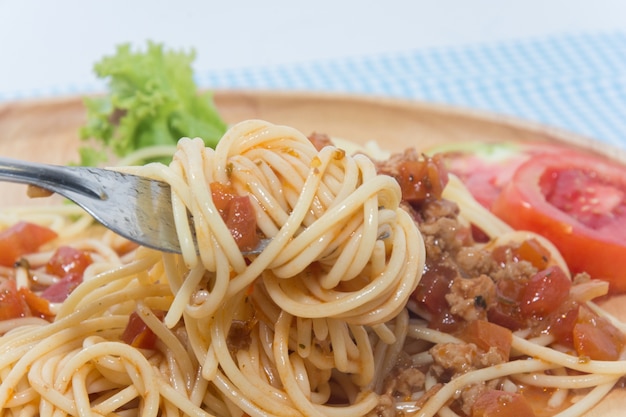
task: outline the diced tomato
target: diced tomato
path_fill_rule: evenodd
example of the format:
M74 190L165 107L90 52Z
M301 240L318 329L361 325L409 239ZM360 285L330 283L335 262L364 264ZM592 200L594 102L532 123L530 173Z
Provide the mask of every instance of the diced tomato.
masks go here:
M579 304L571 300L562 305L553 313L549 316L546 330L555 338L556 342L568 346L572 346L574 325L575 326L578 320Z
M213 201L221 216L236 242L240 250L244 251L254 249L257 245L259 240L256 228L256 218L252 204L249 196L238 196L233 189L227 185L217 182L212 182L210 186Z
M510 245L501 245L494 248L491 253L492 258L499 264L503 267L508 262L508 258L511 258L511 260L515 260L514 258L513 247Z
M210 188L212 195L212 199L217 209L223 217L227 213L229 205L232 200L236 195L233 189L227 185L219 182L213 182L210 184Z
M512 304L519 305L527 280L520 277L512 277L509 279L501 279L496 282L496 290L497 298L504 303L508 304Z
M452 283L454 276L454 271L441 265L429 267L424 273L411 297L423 308L430 313L440 313L449 308L445 296L448 292Z
M470 229L471 231L471 235L473 240L478 243L485 243L489 242L490 238L482 229L473 224L472 224Z
M51 229L32 223L21 221L0 233L0 265L11 266L22 256L35 251L44 244L56 238L57 234Z
M308 136L309 141L314 145L317 151L321 151L324 147L331 145L333 145L333 143L330 137L326 134L314 132Z
M606 333L604 330L590 323L578 323L574 326L573 333L573 339L574 345L579 355L592 359L612 361L619 359L620 350L623 346L623 344L614 339L611 334Z
M534 417L536 415L529 402L522 394L516 393L512 393L496 390L487 390L479 396L473 404L471 416L476 417Z
M585 307L581 306L579 310L578 318L573 330L573 343L579 356L597 360L606 360L611 361L619 359L622 350L626 341L624 335L614 326L607 320L596 315Z
M439 312L432 313L431 317L428 323L428 327L439 331L451 334L455 333L461 329L464 323L463 319L453 314L447 309Z
M14 280L5 279L0 281L0 320L4 320L28 316L29 313L27 305L23 298L18 295L16 284Z
M502 279L496 282L496 303L488 310L487 314L489 321L512 330L518 330L526 326L527 320L521 315L519 306L522 294L526 281L525 279Z
M458 337L469 343L472 343L484 351L488 351L492 347L496 348L503 358L509 359L512 342L512 332L508 329L490 322L482 320L473 320L467 324Z
M424 159L415 161L409 160L402 161L399 165L398 170L399 172L396 178L401 187L403 200L413 203L420 203L429 198L439 199L448 179L447 171L439 158L435 157L424 157Z
M519 313L519 309L517 305L508 304L508 303L499 302L487 311L487 316L489 321L511 330L515 331L526 327L527 321Z
M75 274L82 275L84 271L92 262L92 258L89 252L81 250L68 246L60 246L55 252L46 265L46 272L55 275L59 277L63 277L69 274Z
M59 281L51 285L42 292L41 297L51 302L63 302L69 295L72 291L82 283L84 271L93 261L90 253L86 251L81 250L68 246L60 246L55 252L45 266L46 272L61 278Z
M11 279L0 280L0 321L14 318L34 316L46 319L50 319L53 315L48 302L35 294L29 288L21 288L17 289L16 282Z
M463 320L450 312L450 307L445 297L448 293L457 272L445 265L437 264L435 265L428 265L411 297L417 302L420 308L430 314L428 327L434 329L448 333L455 333L463 326Z
M32 316L48 319L52 318L54 314L50 309L50 304L47 300L37 295L27 288L19 288L18 291L19 296L25 301L29 309Z
M626 292L626 281L624 274L626 267L626 168L610 161L578 152L568 151L556 158L550 155L535 156L519 166L512 178L492 206L493 212L514 228L534 231L546 237L560 250L572 273L587 272L594 278L610 281L610 292Z
M63 277L57 282L51 285L42 292L41 297L51 302L56 302L56 303L65 301L71 292L83 282L83 274L71 272Z
M546 269L538 272L530 278L522 290L520 302L520 310L522 314L527 316L536 315L543 316L552 312L558 309L560 305L568 299L571 286L571 281L559 266L551 266Z
M259 244L259 238L256 231L256 219L253 207L248 196L236 196L231 202L225 222L236 242L240 250L244 251L253 249Z
M528 239L523 241L517 249L517 253L520 259L526 260L539 270L547 269L551 256L548 250L541 245L537 239Z
M531 263L537 270L542 270L548 267L551 257L550 252L541 245L538 240L533 238L534 239L526 239L518 245L503 245L495 247L492 251L492 258L502 265L503 265L510 260L516 262L523 260Z
M129 318L129 321L124 331L121 336L121 340L134 347L142 349L154 349L156 341L156 336L136 312L132 312ZM163 315L161 312L156 313L161 319Z

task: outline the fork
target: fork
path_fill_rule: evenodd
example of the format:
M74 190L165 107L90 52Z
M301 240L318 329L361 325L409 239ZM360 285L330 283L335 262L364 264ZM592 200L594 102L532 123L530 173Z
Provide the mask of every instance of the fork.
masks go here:
M74 202L104 226L116 233L138 244L164 252L182 253L176 230L171 201L171 188L167 183L149 178L102 168L66 166L36 163L8 158L0 157L0 181L20 183L32 185L60 195ZM271 238L261 239L256 247L242 252L243 256L259 254L269 244Z
M0 181L12 182L33 185L65 197L78 205L104 226L117 234L143 246L170 253L182 253L176 231L171 201L171 188L167 183L145 177L99 168L52 165L0 157ZM241 252L244 256L260 254L272 239L270 238L260 239L256 247Z

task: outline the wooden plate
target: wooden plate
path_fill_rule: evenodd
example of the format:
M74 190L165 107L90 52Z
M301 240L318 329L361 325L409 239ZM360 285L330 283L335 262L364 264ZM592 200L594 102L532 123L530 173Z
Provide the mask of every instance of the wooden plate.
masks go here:
M284 92L246 92L224 91L215 93L215 101L223 117L230 123L252 118L262 118L273 123L290 125L307 134L315 131L357 141L375 140L388 150L401 150L410 146L424 149L435 144L462 140L503 141L549 141L566 142L596 152L603 153L626 163L626 154L623 150L610 148L590 139L544 126L501 116L423 103L373 97ZM79 141L78 130L85 120L85 111L80 97L48 100L0 103L0 155L42 162L63 164L78 160L77 150ZM0 207L19 204L48 204L50 200L30 200L24 195L24 186L3 183Z
M230 123L252 118L261 118L273 123L291 125L306 134L315 131L357 141L377 140L387 150L401 150L409 146L424 148L437 144L464 140L499 141L542 141L565 142L590 151L603 154L626 163L626 150L613 148L588 138L542 125L513 118L475 111L412 101L406 101L386 98L315 93L275 92L217 91L214 97L221 114ZM0 103L0 155L52 163L64 163L77 160L78 130L85 120L85 111L80 97L57 99ZM13 196L2 201L0 207L16 201Z
M293 126L306 134L318 132L359 142L375 140L385 149L399 151L409 147L426 148L440 143L476 140L489 142L508 141L542 141L567 143L594 153L599 153L626 164L626 151L608 146L588 138L541 125L502 116L417 102L372 97L286 92L250 92L224 91L215 93L215 100L221 114L230 123L252 118L264 119L273 123ZM79 142L78 129L86 120L81 98L73 97L53 100L16 102L0 104L0 155L48 163L65 163L78 160L77 148ZM23 185L0 183L0 208L18 204L46 204L48 199L33 201L25 197ZM626 407L626 393L616 390L588 416L619 416ZM626 297L615 297L605 302L606 309L626 320Z

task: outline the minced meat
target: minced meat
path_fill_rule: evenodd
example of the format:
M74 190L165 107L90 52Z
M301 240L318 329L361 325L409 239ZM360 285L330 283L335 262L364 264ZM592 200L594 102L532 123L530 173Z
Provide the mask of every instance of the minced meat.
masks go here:
M495 285L491 278L486 275L481 275L475 278L463 278L459 277L453 280L450 291L445 297L450 307L450 312L455 315L462 317L465 321L480 320L485 320L487 315L487 310L495 301L496 294Z

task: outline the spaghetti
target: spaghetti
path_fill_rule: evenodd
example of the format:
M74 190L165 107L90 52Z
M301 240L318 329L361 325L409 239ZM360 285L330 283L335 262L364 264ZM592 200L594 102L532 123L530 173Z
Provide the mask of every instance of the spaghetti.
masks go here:
M154 164L131 170L172 184L174 211L183 249L182 256L158 255L141 247L130 263L96 263L90 268L103 271L92 275L87 271L82 285L60 306L54 324L18 325L2 337L2 380L0 402L10 410L38 402L41 412L80 413L82 409L102 414L125 408L140 408L145 416L181 409L188 414L242 414L271 413L277 415L363 415L378 402L370 387L375 374L371 333L388 344L397 338L388 325L402 310L419 279L424 261L424 246L411 218L400 207L400 190L393 178L377 175L373 162L363 156L348 157L343 151L330 147L318 152L307 138L295 130L250 120L232 128L215 150L205 148L200 140L182 139L170 167ZM218 213L207 185L213 182L229 183L238 193L251 195L261 234L273 240L261 254L245 259ZM117 341L132 312L136 312L158 338L157 350L145 358L137 349ZM243 327L245 348L233 349L233 326ZM340 392L345 401L344 408L325 405ZM156 311L167 311L162 322L154 315ZM190 229L187 212L193 217L195 230Z
M442 249L437 256L447 260L454 253L472 250L476 258L499 247L513 248L534 238L548 251L549 263L568 271L557 250L541 237L511 230L477 205L460 182L452 178L442 196L460 210L429 222L424 206L416 215L403 201L399 184L392 176L380 174L376 163L362 153L351 156L331 145L319 150L297 130L252 119L232 127L213 151L197 139L181 139L170 165L154 164L119 169L169 182L182 255L164 254L142 247L129 250L126 242L90 223L91 219L73 207L7 211L0 218L4 226L26 219L54 229L60 236L36 253L25 255L20 267L2 269L3 277L35 291L56 281L43 266L58 246L68 245L88 251L93 261L84 271L82 281L63 302L52 303L53 321L27 316L0 321L0 403L2 415L285 416L305 416L472 415L472 403L458 403L458 397L469 385L478 393L493 388L513 394L522 386L536 386L553 390L549 404L560 416L581 415L599 402L626 372L626 361L585 360L561 350L552 336L522 329L510 334L511 356L503 362L469 366L451 378L449 370L442 372L446 346L462 346L481 358L486 355L456 333L433 328L434 316L415 296L435 266L432 243L453 229L460 233L475 224L491 238L489 243ZM271 241L259 254L244 254L224 219L210 186L223 183L240 196L249 196L259 235ZM582 283L575 292L581 305L591 298ZM484 320L480 308L457 314ZM582 399L567 407L572 390L582 394ZM480 303L466 294L456 305ZM522 262L527 274L537 269ZM494 283L480 277L471 283ZM449 295L458 295L452 280ZM128 343L128 332L137 337ZM131 323L141 325L133 333ZM580 374L573 378L567 370Z

